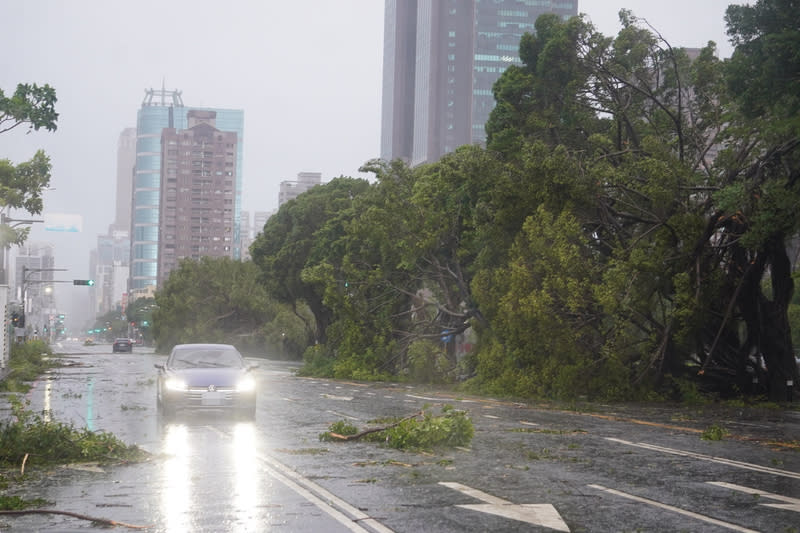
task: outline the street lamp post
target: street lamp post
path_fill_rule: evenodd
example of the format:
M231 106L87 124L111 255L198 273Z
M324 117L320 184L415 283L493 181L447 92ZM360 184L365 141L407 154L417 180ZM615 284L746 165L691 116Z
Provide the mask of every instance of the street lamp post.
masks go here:
M60 268L30 268L25 265L22 266L23 275L23 279L21 287L22 291L22 320L26 328L28 327L26 316L28 303L27 296L27 290L29 285L35 283L49 283L47 284L67 282L68 281L52 280L35 280L29 279L29 274L45 272L65 271L68 269Z
M6 252L12 243L4 240L0 244L0 253L2 257L0 261L0 269L3 269L0 273L0 285L8 285L9 281L8 270L8 262L9 254ZM4 213L0 213L0 226L7 225L12 229L24 224L31 224L44 222L44 220L30 219L17 219L9 217Z

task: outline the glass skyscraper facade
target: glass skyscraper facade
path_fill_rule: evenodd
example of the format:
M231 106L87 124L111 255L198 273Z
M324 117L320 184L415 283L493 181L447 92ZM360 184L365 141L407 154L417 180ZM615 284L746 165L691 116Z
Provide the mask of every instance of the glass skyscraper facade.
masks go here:
M238 171L236 175L234 206L234 258L238 259L242 187L242 171L244 124L244 110L190 107L184 105L179 91L153 90L146 90L146 96L137 114L136 157L132 200L130 273L129 290L133 298L152 295L157 286L161 160L161 138L163 128L187 129L189 110L216 111L216 126L219 130L236 132L239 140L237 147L236 164Z
M519 64L519 42L525 32L534 32L536 17L546 13L554 13L565 19L577 15L578 0L385 0L384 62L381 157L388 160L400 158L414 165L434 161L463 144L481 144L485 142L485 124L495 104L491 87L510 64Z

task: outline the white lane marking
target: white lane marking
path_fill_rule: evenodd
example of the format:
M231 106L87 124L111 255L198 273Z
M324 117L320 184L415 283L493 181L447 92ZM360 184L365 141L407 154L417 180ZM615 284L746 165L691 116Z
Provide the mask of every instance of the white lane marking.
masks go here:
M789 510L796 512L800 512L800 499L789 497L734 484L723 482L706 482L712 485L766 498L785 502L787 503L779 504L759 503L761 505L774 508Z
M410 398L422 400L438 402L450 402L454 401L453 399L449 398L443 398L445 397L440 398L428 397L409 394L405 394Z
M342 396L327 394L324 393L320 396L326 399L341 401L352 401L354 397L350 396Z
M500 417L499 416L491 415L484 414L483 417L493 419L500 419Z
M339 416L353 420L359 420L359 418L341 413L332 410L328 410L325 412L330 413Z
M756 530L752 530L703 515L665 504L656 501L622 492L599 485L591 484L588 487L614 495L641 503L644 503L659 508L667 510L705 522L720 526L743 533L760 533Z
M800 479L800 473L742 462L729 459L669 448L643 443L636 443L614 438L606 438L606 440L627 445L664 453L693 458L717 463L744 469L786 477Z
M541 424L525 421L520 421L520 423L524 425L534 426L538 426Z
M351 531L359 533L369 533L373 531L379 533L394 533L392 530L355 507L308 479L267 455L257 453L253 456L262 463L262 467L271 475L299 495L315 505L327 514ZM214 427L208 427L222 436L230 437L230 435ZM358 524L365 524L372 529L366 529Z
M370 532L358 524L364 524L368 526L374 531L380 533L394 533L391 529L327 490L289 468L278 461L266 455L259 454L255 456L263 462L265 467L282 482L354 532Z
M484 504L475 504L457 505L457 507L495 515L514 520L545 527L558 531L569 533L570 530L559 514L555 507L549 504L515 504L473 488L454 482L440 482L439 484L453 489L466 495L485 502Z

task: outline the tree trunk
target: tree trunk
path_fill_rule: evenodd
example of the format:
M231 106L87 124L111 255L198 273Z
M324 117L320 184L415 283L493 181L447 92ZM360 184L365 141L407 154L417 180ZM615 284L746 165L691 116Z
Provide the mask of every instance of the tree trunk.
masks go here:
M767 256L771 266L772 301L761 295L759 304L760 326L759 338L760 350L764 358L767 368L769 395L770 400L776 402L792 401L793 387L797 385L798 371L794 355L788 313L788 308L793 294L794 286L791 274L791 266L782 235L777 235L768 244Z

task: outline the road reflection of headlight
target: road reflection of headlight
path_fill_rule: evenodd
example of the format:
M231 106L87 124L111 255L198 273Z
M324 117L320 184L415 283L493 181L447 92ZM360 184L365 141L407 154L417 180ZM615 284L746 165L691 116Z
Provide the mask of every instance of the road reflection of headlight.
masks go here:
M184 391L188 388L185 381L175 378L168 378L165 382L165 386L168 390L179 391Z
M251 392L255 390L255 379L251 376L246 376L238 381L236 388L238 392Z
M236 531L258 531L263 525L258 518L259 514L257 510L261 502L259 475L259 470L256 466L258 462L256 455L256 435L254 425L249 423L239 423L234 427L233 436L233 447L232 451L235 471L235 492L233 504L239 519Z
M166 529L171 532L186 532L190 531L189 511L191 502L190 491L190 465L191 446L186 425L169 425L164 441L164 452L170 457L165 461L163 476L165 488L162 492L162 511L165 517Z

